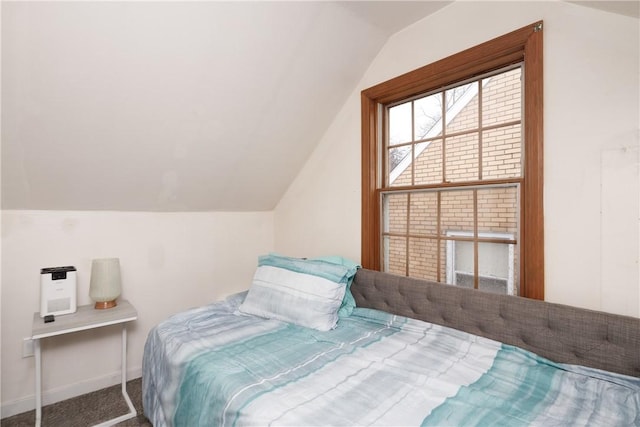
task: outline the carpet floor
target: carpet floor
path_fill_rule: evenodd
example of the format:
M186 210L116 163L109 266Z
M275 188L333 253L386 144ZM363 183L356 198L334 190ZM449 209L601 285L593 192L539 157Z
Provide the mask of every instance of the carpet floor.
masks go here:
M119 416L128 412L128 407L121 393L121 384L113 386L43 407L42 412L42 427L87 427ZM135 418L116 424L121 427L153 427L146 417L142 413L141 377L127 382L127 391L138 414ZM32 427L35 422L35 410L27 412L0 420L0 426L5 427Z

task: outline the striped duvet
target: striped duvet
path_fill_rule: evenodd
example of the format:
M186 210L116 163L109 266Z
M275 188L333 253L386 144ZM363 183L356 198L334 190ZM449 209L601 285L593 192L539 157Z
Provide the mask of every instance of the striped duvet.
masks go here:
M173 316L151 330L145 346L143 364L143 401L145 413L155 426L256 426L277 425L300 426L314 425L451 426L573 426L640 426L640 379L591 369L554 363L525 350L448 328L373 310L356 308L350 317L341 318L335 330L323 332L286 323L236 313L242 298L238 295L227 300Z

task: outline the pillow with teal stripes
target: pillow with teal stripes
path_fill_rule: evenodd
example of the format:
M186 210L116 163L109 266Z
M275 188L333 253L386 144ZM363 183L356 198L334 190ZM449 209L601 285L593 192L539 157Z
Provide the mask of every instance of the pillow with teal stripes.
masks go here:
M311 260L273 255L259 256L258 265L251 286L244 301L237 310L241 313L255 315L261 317L283 321L323 331L331 330L336 326L338 319L338 311L341 306L347 285L354 273L352 268L335 263L322 260Z

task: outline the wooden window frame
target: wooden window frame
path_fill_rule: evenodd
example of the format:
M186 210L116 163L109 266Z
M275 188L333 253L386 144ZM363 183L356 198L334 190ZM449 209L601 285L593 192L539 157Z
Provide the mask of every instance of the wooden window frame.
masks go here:
M381 200L380 189L382 184L381 151L382 132L381 113L383 106L438 89L495 70L520 62L524 63L523 95L524 99L523 133L524 143L524 177L521 189L520 284L519 296L544 300L544 237L543 194L543 22L539 21L522 28L374 86L361 92L362 156L362 214L361 263L364 268L381 270Z

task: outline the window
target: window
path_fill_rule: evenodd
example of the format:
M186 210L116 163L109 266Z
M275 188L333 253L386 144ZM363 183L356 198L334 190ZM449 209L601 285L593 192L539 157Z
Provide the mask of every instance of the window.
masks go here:
M518 253L520 208L518 194L522 179L522 64L518 63L459 84L383 107L383 162L386 166L382 188L382 259L385 271L459 285L492 290L504 289L504 293L516 294L518 278L515 274L508 280L505 271L515 272L519 260ZM450 269L453 264L466 268L465 272ZM494 286L496 280L506 281L504 286Z
M474 258L475 249L472 241L449 239L446 243L446 283L466 287L476 287L489 292L512 295L516 295L515 262L515 244L491 243L484 242L478 244L478 272L476 276ZM478 233L480 239L489 238L495 238L505 240L514 240L514 235L507 233ZM447 237L463 237L472 238L473 234L468 232L448 231ZM477 286L475 281L478 277Z
M544 295L542 188L542 24L539 22L368 89L362 92L362 171L363 175L362 214L362 262L365 267L443 282L541 299Z

